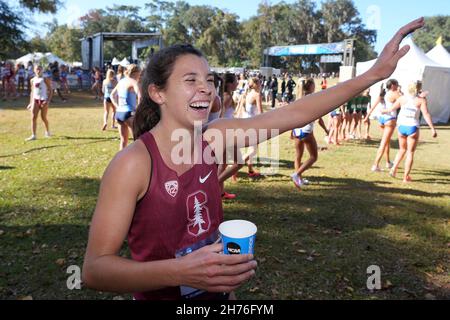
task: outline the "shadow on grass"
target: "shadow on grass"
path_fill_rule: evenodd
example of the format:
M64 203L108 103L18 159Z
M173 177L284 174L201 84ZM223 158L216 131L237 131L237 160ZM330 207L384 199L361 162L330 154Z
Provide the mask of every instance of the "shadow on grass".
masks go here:
M12 157L20 155L22 155L38 151L48 149L50 149L64 147L69 146L67 145L52 145L48 146L45 146L28 149L28 150L12 154L4 155L0 155L0 158L5 158Z
M339 178L316 176L311 176L310 180L323 186L332 187L327 189L331 191L334 190L338 191L343 188L346 189L357 189L361 191L365 190L379 194L399 194L423 197L439 197L450 196L450 193L438 192L429 192L415 189L397 188L391 186L392 183L385 181L367 181L358 179L350 178ZM380 185L388 185L388 187L382 186Z
M62 136L60 137L56 136L52 139L55 140L59 139L64 140L93 140L89 142L78 143L74 143L73 146L80 146L112 141L117 140L117 138L105 137L78 137ZM26 154L47 149L59 148L63 147L67 147L70 145L66 144L62 144L58 145L52 145L33 148L32 148L28 150L11 154L4 155L0 155L0 158L5 158L23 155Z
M437 265L445 271L448 260L446 251L448 239L444 230L439 227L449 216L450 212L443 212L441 207L403 197L408 190L379 187L363 188L356 185L371 185L355 179L322 179L333 186L348 182L354 187L314 190L294 193L294 188L287 186L266 190L261 186L255 185L250 192L236 184L228 190L239 195L237 202L225 204L225 219L248 219L258 226L256 255L260 261L258 275L243 292L243 299L255 299L254 288L259 287L257 296L263 299L367 299L373 297L384 299L403 299L424 298L425 294L431 292L436 296L449 298L450 290L441 282L432 282L424 272L434 271ZM384 281L388 280L394 284L383 291L372 293L366 289L367 274L366 269L371 265L379 265L382 269ZM437 195L416 191L412 191L416 196L427 197Z
M8 170L15 169L15 167L11 166L0 166L0 170Z

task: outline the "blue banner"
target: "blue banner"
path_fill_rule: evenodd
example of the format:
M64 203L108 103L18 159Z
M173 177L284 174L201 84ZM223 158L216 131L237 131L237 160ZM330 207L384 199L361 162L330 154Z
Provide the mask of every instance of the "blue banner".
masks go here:
M264 55L275 56L287 56L310 55L315 55L338 54L342 54L344 51L344 42L337 42L339 43L319 44L304 45L286 46L282 46L272 47L264 50Z

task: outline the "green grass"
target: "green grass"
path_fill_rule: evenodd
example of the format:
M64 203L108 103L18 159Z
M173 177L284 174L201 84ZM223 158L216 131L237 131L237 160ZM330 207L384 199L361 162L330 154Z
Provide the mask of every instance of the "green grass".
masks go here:
M224 203L225 219L243 218L255 222L258 227L256 251L259 267L256 277L237 291L240 299L420 299L425 297L450 298L449 260L450 176L450 125L438 127L439 139L433 140L428 129L423 129L412 176L415 182L409 186L388 177L387 173L373 174L370 170L381 132L373 125L373 142L351 142L342 147L320 152L318 164L305 175L313 184L300 193L288 178L293 169L294 148L287 134L280 138L281 164L279 174L252 182L242 173L237 184L227 183L227 191L238 193L238 200ZM53 138L44 140L42 123L38 123L38 141L23 142L29 135L29 116L24 99L11 103L0 102L0 299L19 299L28 295L38 299L111 299L118 294L101 293L86 289L69 291L66 286L68 265L82 265L89 225L96 202L99 184L104 170L119 148L117 131L101 132L102 107L89 96L76 92L67 104L60 104L58 98L48 113ZM383 291L368 292L366 268L378 264L382 270ZM323 132L317 130L319 144L323 144ZM392 156L396 153L397 142L394 138Z

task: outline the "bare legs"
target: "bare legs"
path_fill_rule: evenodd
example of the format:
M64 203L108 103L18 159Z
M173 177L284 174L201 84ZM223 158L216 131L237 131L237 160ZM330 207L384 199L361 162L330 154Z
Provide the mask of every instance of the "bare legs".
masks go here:
M44 124L46 131L45 135L46 137L50 137L49 124L47 117L48 110L48 106L47 103L46 103L41 106L34 104L31 110L31 129L32 135L28 138L25 140L29 141L34 140L36 139L37 123L39 112L41 113L41 118Z
M295 159L295 167L297 175L301 178L303 173L312 167L314 163L316 163L318 159L318 152L317 143L313 133L308 136L308 137L301 141L299 139L295 139L296 158ZM309 159L303 163L301 161L304 151L305 147L310 155Z
M102 129L103 131L106 130L107 126L108 119L109 113L110 108L112 108L113 113L112 114L112 128L115 128L115 118L116 110L113 104L106 101L104 101L104 110L103 125Z
M384 154L386 157L387 165L390 166L390 144L392 136L395 130L396 123L395 121L391 121L384 126L383 133L382 141L381 141L379 149L378 149L374 164L373 166L374 171L379 171L379 164Z
M420 133L418 130L416 133L408 137L402 136L404 135L399 134L399 145L400 149L397 155L395 160L394 165L391 171L391 176L395 177L397 173L400 164L406 154L405 169L403 182L411 182L412 180L410 176L414 160L414 157L417 146L419 139Z
M129 138L129 129L133 130L133 118L135 117L132 117L130 118L124 122L119 122L120 143L120 150L122 150L127 147Z

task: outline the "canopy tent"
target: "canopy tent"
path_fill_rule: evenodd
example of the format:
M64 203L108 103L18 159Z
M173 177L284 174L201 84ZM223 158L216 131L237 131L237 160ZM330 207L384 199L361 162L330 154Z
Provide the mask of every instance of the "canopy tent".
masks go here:
M120 61L115 57L114 57L111 63L112 66L115 66L120 64Z
M48 52L49 53L33 52L35 53L30 53L21 57L16 60L16 64L22 64L27 65L29 61L33 62L33 64L42 64L53 63L57 61L59 65L71 65L57 56L52 53Z
M426 54L429 58L440 64L440 65L445 67L450 68L450 54L445 48L442 44L438 44L430 51Z
M125 57L119 64L124 67L127 67L130 63Z
M415 45L411 38L406 38L403 44L408 44L411 48L407 55L401 59L396 69L390 78L396 79L402 87L404 92L410 83L414 81L422 81L424 91L429 91L428 100L428 107L434 123L447 123L450 116L450 68L445 68L429 58L425 54L420 48ZM372 60L361 63L357 63L356 71L357 75L362 74L373 66L376 60ZM384 84L390 79L386 79L376 84L371 87L372 104L379 95L382 83ZM375 118L379 115L378 111L375 111Z

